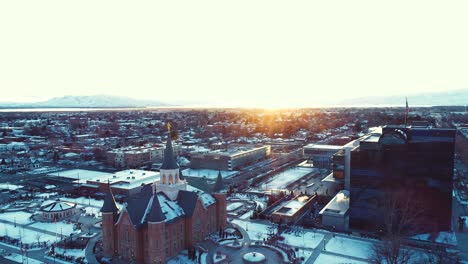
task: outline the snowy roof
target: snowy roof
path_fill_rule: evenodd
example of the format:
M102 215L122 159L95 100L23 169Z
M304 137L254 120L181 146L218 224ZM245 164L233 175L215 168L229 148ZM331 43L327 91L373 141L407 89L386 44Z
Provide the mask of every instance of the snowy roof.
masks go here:
M102 182L106 182L108 179L112 188L127 189L132 189L142 185L150 184L160 179L160 173L158 172L141 170L137 170L131 169L133 170L126 170L117 172L113 174L111 178L107 179L108 178L104 178L96 179Z
M293 215L309 202L311 197L307 195L300 195L302 196L298 196L293 199L282 204L281 208L280 208L273 213L275 214L279 214L291 216Z
M211 195L207 193L203 193L199 196L202 202L204 207L207 208L211 205L216 203L216 202L215 198Z
M200 194L196 192L183 190L179 191L177 199L173 201L168 198L163 192L159 192L156 194L157 200L152 192L152 186L144 186L140 193L130 197L127 203L126 209L134 226L139 226L149 222L158 222L162 221L167 222L173 222L182 217L189 217L193 215L198 200L200 199L206 209L207 208L216 202L215 198L209 194L205 193Z
M303 147L306 148L318 149L331 150L339 150L343 148L343 146L333 145L328 145L314 144L310 144Z
M47 174L47 176L69 178L79 180L79 181L84 183L87 179L88 180L95 178L103 178L107 179L112 177L112 175L113 174L104 172L88 170L76 169L71 169L73 170L68 170L50 173Z
M348 212L349 208L349 192L345 190L341 190L336 196L321 210L319 214L324 215L322 214L344 215Z
M172 201L166 197L163 193L158 193L158 199L160 203L161 207L161 209L165 217L165 222L170 222L176 219L185 215L184 210L179 205L176 201Z
M57 201L51 203L40 208L41 211L46 212L56 212L65 211L76 207L76 205L75 203L67 202L63 202L58 199L57 200Z

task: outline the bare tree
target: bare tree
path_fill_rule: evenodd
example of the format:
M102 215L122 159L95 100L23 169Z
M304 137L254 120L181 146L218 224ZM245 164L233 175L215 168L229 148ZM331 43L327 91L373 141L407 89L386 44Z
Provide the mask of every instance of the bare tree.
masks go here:
M379 264L383 263L392 264L406 264L413 260L415 256L415 252L404 248L404 242L402 237L396 236L387 236L382 242L376 243L372 247L372 252L369 258L369 263Z
M255 235L257 239L257 240L261 240L261 239L263 235L263 233L261 232L257 232Z
M40 234L42 233L37 232L35 236L36 239L38 244L38 247L40 247L40 239L42 235Z
M413 231L417 229L418 223L423 220L424 208L417 195L409 190L399 189L394 189L386 192L382 203L383 211L384 230L385 234L381 242L377 243L373 246L369 261L376 264L384 263L391 264L405 264L410 262L414 259L415 255L414 251L408 250L405 246L406 237L409 231Z
M460 263L460 262L457 251L451 249L446 246L442 245L436 245L427 250L426 251L426 257L422 262L422 263L433 264L451 264Z

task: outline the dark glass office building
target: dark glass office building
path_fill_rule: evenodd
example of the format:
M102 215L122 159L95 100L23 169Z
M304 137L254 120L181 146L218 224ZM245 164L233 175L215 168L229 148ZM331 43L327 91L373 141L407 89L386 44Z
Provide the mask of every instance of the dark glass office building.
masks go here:
M351 151L350 192L350 229L377 232L386 229L391 202L397 198L401 201L392 205L399 207L407 205L415 216L410 222L412 228L408 228L409 233L420 233L449 230L451 225L452 187L454 157L455 129L441 129L421 127L385 126L382 131L361 138L360 145Z

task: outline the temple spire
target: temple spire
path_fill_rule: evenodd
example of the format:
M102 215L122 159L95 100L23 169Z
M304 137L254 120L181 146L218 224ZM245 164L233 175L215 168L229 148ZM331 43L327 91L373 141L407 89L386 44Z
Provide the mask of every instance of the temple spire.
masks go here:
M174 155L171 136L171 125L168 121L167 125L168 131L168 138L166 143L166 147L164 151L164 155L163 162L160 168L161 169L169 170L172 169L179 169L179 166L176 161Z

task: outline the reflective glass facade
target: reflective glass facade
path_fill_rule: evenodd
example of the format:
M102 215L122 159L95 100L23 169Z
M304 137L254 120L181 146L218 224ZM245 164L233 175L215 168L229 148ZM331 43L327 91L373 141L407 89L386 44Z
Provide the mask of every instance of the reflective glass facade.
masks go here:
M387 126L382 128L382 133L362 139L359 147L355 148L351 153L350 196L350 229L374 232L385 229L385 214L388 207L389 194L398 190L402 193L407 193L411 199L410 203L422 216L412 223L411 231L415 233L449 230L451 221L452 189L454 154L455 130L450 129L408 128L394 126Z

